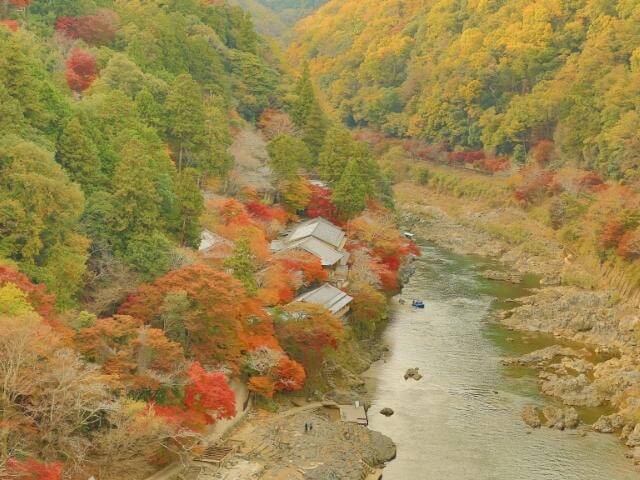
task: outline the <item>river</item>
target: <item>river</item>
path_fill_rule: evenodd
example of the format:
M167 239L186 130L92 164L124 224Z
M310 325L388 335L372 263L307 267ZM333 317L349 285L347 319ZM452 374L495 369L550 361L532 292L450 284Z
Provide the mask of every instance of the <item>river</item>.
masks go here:
M592 433L583 438L570 431L561 432L544 428L532 432L523 424L520 414L524 404L544 405L548 400L538 394L535 373L501 366L500 357L527 353L550 343L545 337L523 336L506 330L487 319L491 311L502 307L507 299L527 294L524 287L483 279L479 273L489 265L485 260L454 255L430 245L423 245L423 257L416 263L417 271L400 296L409 302L395 307L393 317L385 333L385 342L391 347L387 358L373 365L367 374L374 400L369 411L370 428L390 436L398 444L398 456L384 471L384 480L627 480L640 478L615 436ZM424 378L418 382L402 379L408 367L419 367ZM423 299L427 305L423 311L410 308L411 298ZM396 413L388 419L377 412L384 407L392 407Z

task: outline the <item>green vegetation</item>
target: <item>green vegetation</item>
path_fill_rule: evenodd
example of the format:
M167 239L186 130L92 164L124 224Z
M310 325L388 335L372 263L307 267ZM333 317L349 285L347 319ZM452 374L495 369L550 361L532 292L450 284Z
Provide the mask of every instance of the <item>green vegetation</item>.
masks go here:
M552 144L559 163L573 162L580 167L597 170L608 177L636 181L640 176L637 133L640 119L635 99L640 95L638 78L640 33L637 28L638 5L633 2L588 0L539 2L530 0L478 2L397 0L333 0L298 25L295 43L289 56L300 65L308 62L312 76L344 122L351 126L368 126L394 136L418 138L432 144L444 144L453 149L483 150L511 156L519 164L540 145Z
M151 279L171 268L176 246L198 244L203 203L199 187L206 176L225 177L231 167L229 121L229 111L236 110L248 119L256 118L269 103L277 88L276 74L266 61L246 12L223 4L204 6L197 0L175 2L32 2L26 15L18 8L6 8L8 26L0 25L0 213L0 257L16 263L36 281L44 282L57 295L59 306L70 306L95 286L83 284L86 277L106 280L115 271L130 270L130 278Z

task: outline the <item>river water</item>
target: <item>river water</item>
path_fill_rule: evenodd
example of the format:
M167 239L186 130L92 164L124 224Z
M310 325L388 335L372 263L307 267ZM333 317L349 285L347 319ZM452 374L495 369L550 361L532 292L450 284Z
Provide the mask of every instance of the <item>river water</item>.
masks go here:
M545 337L524 336L508 331L488 320L490 311L505 306L505 300L526 294L524 287L483 279L479 273L489 265L483 259L457 256L426 244L414 275L401 296L408 301L406 305L398 305L384 337L391 350L386 359L373 365L367 375L374 400L369 412L370 428L390 436L398 445L398 456L384 471L384 480L627 480L640 478L615 436L591 433L584 437L543 428L530 433L519 417L523 406L530 403L542 406L548 401L538 394L535 373L501 366L500 357L526 353L550 344ZM419 367L424 378L418 382L402 379L408 367ZM423 299L427 305L423 311L410 308L411 298ZM396 414L387 418L378 413L382 407L392 407Z

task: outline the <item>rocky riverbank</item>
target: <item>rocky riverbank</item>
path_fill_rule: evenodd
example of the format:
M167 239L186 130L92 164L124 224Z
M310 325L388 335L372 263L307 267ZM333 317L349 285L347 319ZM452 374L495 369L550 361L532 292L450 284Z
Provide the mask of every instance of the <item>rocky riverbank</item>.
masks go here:
M531 252L525 245L515 245L487 233L486 225L495 219L497 212L469 213L454 217L438 207L422 204L400 205L403 226L422 238L460 254L474 254L495 259L514 272L488 271L482 276L504 281L517 282L524 274L534 274L540 278L540 288L531 291L531 295L517 301L512 309L502 312L497 320L513 330L546 333L554 336L559 344L516 358L503 360L505 364L537 369L541 392L562 402L566 407L538 411L532 408L523 411L523 421L534 428L543 425L560 429L580 427L583 432L591 428L594 432L615 433L634 451L630 455L640 462L640 356L637 351L640 318L637 309L621 300L614 292L591 290L561 285L562 272L578 268L560 245L548 240L538 240L538 248ZM602 416L591 425L585 425L586 419L580 418L581 410L595 407L614 412Z

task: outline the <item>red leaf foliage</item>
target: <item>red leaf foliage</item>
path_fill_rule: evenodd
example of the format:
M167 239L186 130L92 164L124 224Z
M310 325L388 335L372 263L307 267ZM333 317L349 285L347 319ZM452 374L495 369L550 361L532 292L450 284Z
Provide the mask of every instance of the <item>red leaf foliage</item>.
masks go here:
M58 325L55 313L55 296L47 292L45 286L40 284L37 285L31 282L27 276L7 266L0 265L0 286L10 283L14 284L27 295L29 302L48 325Z
M3 25L13 32L15 32L19 30L20 26L19 22L15 20L10 19L6 19L4 20L0 20L0 25Z
M228 383L226 375L221 372L206 372L199 362L194 362L189 369L188 374L191 383L186 387L184 403L188 409L202 412L211 424L216 420L233 417L236 413L235 400L235 395Z
M629 261L633 261L640 258L640 228L635 230L626 232L621 236L616 252L619 256Z
M72 17L64 16L57 19L55 27L56 31L71 39L82 39L87 43L93 45L104 45L112 43L115 39L118 30L119 20L117 14L110 10L101 10L92 15L77 17Z
M601 175L595 172L588 172L582 176L578 182L578 186L582 191L586 191L592 193L599 192L607 189L608 187L604 181Z
M57 462L53 463L43 463L33 459L21 461L14 459L9 459L6 464L7 472L10 478L21 480L62 480L62 464Z
M280 391L296 391L302 388L306 379L306 373L303 366L294 360L287 357L282 357L279 362L275 370L275 375L277 379L275 385L276 389Z
M88 89L97 77L96 65L96 61L92 54L86 51L79 49L73 49L66 63L67 68L65 74L68 86L74 91L79 93Z
M334 223L338 224L338 210L331 200L331 189L311 184L310 186L311 192L311 196L309 204L306 211L306 216L311 218L322 217Z
M261 221L267 222L276 221L282 225L286 224L288 217L287 212L280 206L270 206L258 201L253 201L245 205L249 214L253 217Z
M599 235L599 242L601 247L606 250L606 249L617 248L625 232L625 227L622 221L618 219L612 219L605 223Z
M321 261L315 256L307 252L301 251L289 251L285 257L278 260L287 267L286 268L292 271L297 271L302 273L304 277L304 283L307 285L317 282L325 281L328 276L327 271L323 269Z
M185 294L191 305L190 311L183 313L183 323L189 339L188 354L205 364L228 363L231 367L236 368L249 340L252 336L273 336L273 326L268 316L257 299L247 296L244 288L240 282L226 273L202 264L194 264L168 273L151 284L142 285L135 294L128 297L119 309L120 313L142 319L146 323L160 323L160 317L163 312L163 303L168 294L180 292Z
M277 335L281 344L290 357L303 364L307 371L312 371L320 365L327 349L335 349L342 340L344 333L341 321L333 314L321 306L303 303L293 303L283 308L283 316L276 326Z
M526 204L531 204L545 196L557 193L561 190L560 184L556 183L554 173L546 170L534 169L527 169L523 171L523 178L522 182L515 192L515 198L519 201Z

